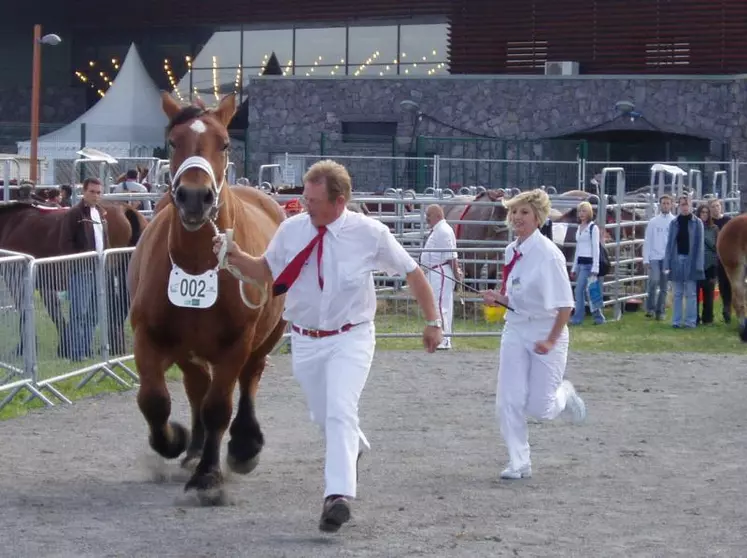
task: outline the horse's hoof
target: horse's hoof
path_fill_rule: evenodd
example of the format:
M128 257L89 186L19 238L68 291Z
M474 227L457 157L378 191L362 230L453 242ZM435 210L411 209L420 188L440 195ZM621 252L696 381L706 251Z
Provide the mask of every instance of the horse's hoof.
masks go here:
M174 421L169 421L169 428L171 432L171 437L154 437L152 433L149 437L149 442L152 449L167 459L172 459L176 458L184 452L188 446L190 441L190 433L184 426Z
M260 460L260 455L258 454L248 460L240 461L229 452L226 459L227 464L231 471L242 475L246 475L254 471L258 465Z
M192 490L196 490L198 500L201 505L206 506L219 506L227 504L227 497L223 487L223 478L220 470L215 469L205 473L195 473L185 486L185 492Z

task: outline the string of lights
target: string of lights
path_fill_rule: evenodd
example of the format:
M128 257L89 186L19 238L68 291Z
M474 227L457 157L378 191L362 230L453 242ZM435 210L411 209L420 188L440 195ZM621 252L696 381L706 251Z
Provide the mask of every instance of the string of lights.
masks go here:
M420 64L425 69L428 65L427 75L431 76L446 68L446 62L436 62L438 52L434 49L431 56L423 56L416 62L407 61L407 53L403 51L398 59L394 59L391 64L383 64L381 52L377 50L372 52L365 62L356 67L353 72L353 76L359 76L374 69L381 76L397 73L398 63L402 73L407 75ZM88 61L89 71L77 70L73 73L80 81L96 91L99 96L103 97L111 86L120 68L120 62L115 58L110 58L111 67L108 71L93 60ZM186 84L192 83L192 96L200 99L200 91L193 79L193 58L188 55L184 57L187 66L185 75L177 82L176 71L168 58L163 60L163 71L173 93L180 101L184 101L185 94L191 88ZM318 75L323 71L332 76L345 74L346 58L340 58L338 63L325 62L322 55L316 57L311 67L298 68L292 58L287 60L282 70L283 77L293 75L296 69L301 69L306 77ZM212 84L212 93L218 103L221 91L221 82L227 81L219 75L223 69L219 64L218 56L213 55L211 60ZM238 93L242 88L244 69L240 64L236 66L233 87L234 93ZM270 53L265 53L262 58L258 75L262 75L269 61ZM429 62L429 58L434 62Z

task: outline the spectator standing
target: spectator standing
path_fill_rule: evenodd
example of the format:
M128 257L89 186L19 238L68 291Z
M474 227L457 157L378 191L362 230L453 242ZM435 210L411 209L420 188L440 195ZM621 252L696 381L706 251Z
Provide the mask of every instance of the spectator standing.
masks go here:
M644 268L648 276L648 294L646 300L646 317L654 316L658 320L662 320L664 315L668 285L668 278L664 271L664 261L671 222L675 217L671 214L672 204L672 197L665 194L659 198L660 213L650 220L646 228L643 246L643 260Z
M71 360L78 361L92 357L92 340L98 317L97 306L97 296L96 265L92 259L84 259L71 262L73 268L69 278L70 316L70 326ZM82 200L68 211L65 217L65 229L61 240L63 253L78 253L94 251L101 253L108 247L108 240L105 211L98 203L102 193L102 184L98 178L86 178L82 186Z
M672 325L676 328L694 328L697 324L697 282L705 278L704 271L704 254L703 223L691 214L691 201L687 195L681 195L678 199L679 213L670 225L664 265L665 271L673 285L674 296L673 305L673 318ZM683 297L685 308L683 317Z
M583 322L585 315L586 290L589 283L597 282L600 262L600 234L599 229L593 221L593 209L589 201L583 201L577 207L577 211L579 222L576 233L576 248L571 273L571 279L575 279L575 308L570 323L574 325L579 325ZM597 308L592 311L595 324L600 325L606 321L601 308Z
M713 307L714 303L714 292L717 274L717 257L716 246L719 229L712 219L710 207L706 204L703 204L698 207L697 214L703 225L704 253L704 279L698 281L697 290L698 298L702 300L702 313L699 302L698 322L708 326L713 323L714 315Z

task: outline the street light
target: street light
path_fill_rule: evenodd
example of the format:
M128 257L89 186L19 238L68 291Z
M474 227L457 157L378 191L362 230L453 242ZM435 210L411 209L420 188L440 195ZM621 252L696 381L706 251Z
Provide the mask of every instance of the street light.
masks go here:
M42 30L41 25L35 24L34 29L32 79L31 118L30 159L30 179L35 185L37 181L38 164L37 160L38 150L39 121L40 99L41 65L41 45L57 46L62 40L58 35L54 34L41 35Z

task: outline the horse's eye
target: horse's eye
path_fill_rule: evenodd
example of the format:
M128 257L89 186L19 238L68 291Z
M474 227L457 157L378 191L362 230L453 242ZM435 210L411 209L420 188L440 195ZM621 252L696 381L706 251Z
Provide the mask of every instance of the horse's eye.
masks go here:
M222 150L223 152L228 151L230 147L230 142L227 142L223 145Z

